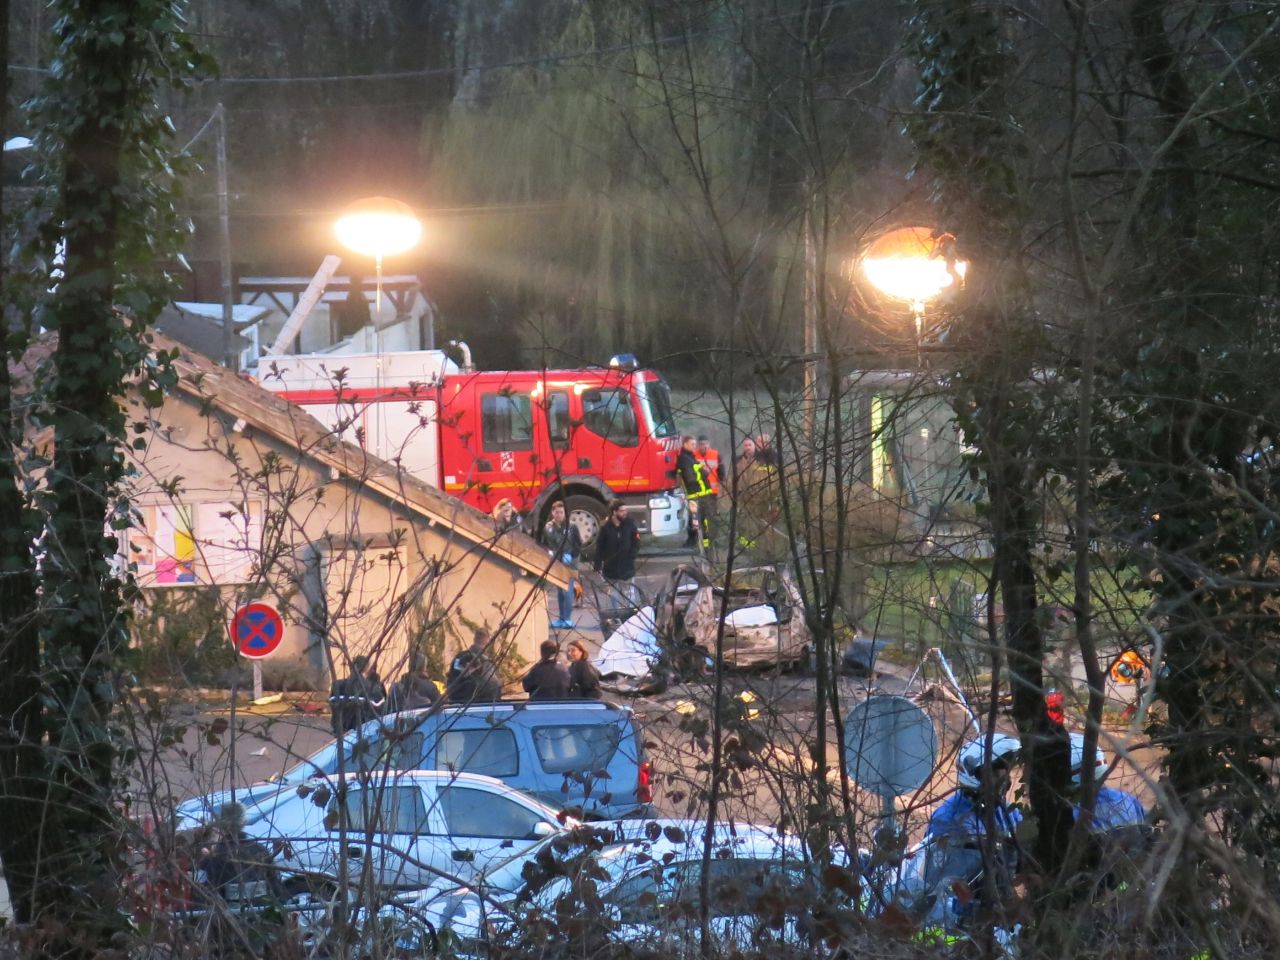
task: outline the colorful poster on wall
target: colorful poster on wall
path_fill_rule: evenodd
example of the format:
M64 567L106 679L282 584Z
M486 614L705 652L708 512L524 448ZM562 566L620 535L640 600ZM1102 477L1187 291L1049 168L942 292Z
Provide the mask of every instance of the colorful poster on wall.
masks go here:
M196 550L191 507L183 504L145 505L139 508L142 524L140 529L135 529L130 537L131 547L130 561L136 563L139 575L155 584L183 584L196 582L195 567Z

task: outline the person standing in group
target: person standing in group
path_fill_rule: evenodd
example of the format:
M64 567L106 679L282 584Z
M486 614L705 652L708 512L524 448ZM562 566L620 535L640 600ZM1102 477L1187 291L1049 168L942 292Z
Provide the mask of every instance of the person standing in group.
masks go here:
M428 707L439 701L440 693L434 681L429 678L425 659L421 653L416 652L411 655L408 669L400 681L393 685L390 696L389 707L390 712L397 712Z
M716 498L706 466L697 454L697 443L693 436L682 437L682 449L676 460L676 471L681 480L691 510L690 525L686 546L693 547L699 544L699 531L702 549L710 553L716 508Z
M455 656L451 663L449 672L446 677L446 686L450 686L461 673L466 665L478 660L492 664L492 660L489 654L489 648L492 642L492 636L489 630L482 627L474 630L473 640L470 646Z
M457 671L447 684L446 693L449 704L464 704L496 702L501 700L501 686L497 679L495 667L484 655L474 654L471 650L463 650L454 661Z
M478 628L474 631L472 644L453 659L446 681L446 695L450 703L493 702L501 699L501 686L497 679L497 668L489 653L493 635L485 628Z
M629 518L627 506L619 499L610 501L608 518L600 529L594 567L597 572L601 573L610 586L628 600L633 599L636 570L635 562L639 552L640 534L634 521Z
M494 507L491 516L497 526L500 533L517 526L520 519L511 500L503 497Z
M351 675L333 682L329 697L332 730L336 737L360 726L368 720L381 715L386 699L386 691L368 657L361 655L351 661Z
M705 477L711 488L711 494L700 502L699 511L706 513L702 519L704 534L704 549L711 552L713 545L711 534L705 533L708 529L714 534L719 532L718 522L720 497L727 492L727 477L726 470L719 451L711 445L706 435L698 437L695 454L703 467Z
M590 661L587 649L580 640L574 639L567 645L567 653L570 663L568 668L569 682L568 696L573 699L596 700L601 699L600 678L599 672Z
M531 668L523 679L522 684L531 701L564 700L569 698L570 686L570 676L568 671L558 663L559 647L555 641L547 640L542 642L540 649L541 660Z
M705 465L708 478L714 495L719 498L726 491L727 479L726 470L719 451L710 444L708 437L699 435L695 452L698 459Z
M549 519L542 531L542 542L559 561L575 571L582 551L581 535L576 526L568 521L564 501L557 500L552 505ZM558 589L558 617L550 624L557 629L573 629L573 612L575 592L575 581L571 579L567 589Z

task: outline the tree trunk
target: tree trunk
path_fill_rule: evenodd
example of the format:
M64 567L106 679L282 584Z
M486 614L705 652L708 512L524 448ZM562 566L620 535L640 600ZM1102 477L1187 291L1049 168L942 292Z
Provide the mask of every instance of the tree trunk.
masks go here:
M39 696L39 648L35 617L37 594L30 547L38 529L18 483L16 452L22 442L23 428L19 414L14 409L9 356L22 351L27 338L6 330L0 357L0 458L10 482L0 483L0 622L5 625L0 645L0 717L8 718L0 727L0 824L0 852L16 921L23 923L32 920L32 894L37 875L43 791L40 786L42 723ZM7 133L6 119L10 7L9 0L0 0L0 83L4 84L0 102L0 132ZM8 263L0 264L0 302L8 302L4 296ZM3 187L0 183L0 221L4 214Z

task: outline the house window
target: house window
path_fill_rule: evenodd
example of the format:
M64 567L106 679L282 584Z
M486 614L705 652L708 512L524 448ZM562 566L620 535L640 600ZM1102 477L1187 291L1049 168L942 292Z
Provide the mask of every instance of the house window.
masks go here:
M488 393L481 396L482 442L486 451L524 451L532 449L532 422L530 397L526 394L498 393Z
M243 583L253 580L260 557L262 537L262 502L250 501L245 503L215 502L198 504L196 519L196 532L199 551L207 572L207 581L214 583Z

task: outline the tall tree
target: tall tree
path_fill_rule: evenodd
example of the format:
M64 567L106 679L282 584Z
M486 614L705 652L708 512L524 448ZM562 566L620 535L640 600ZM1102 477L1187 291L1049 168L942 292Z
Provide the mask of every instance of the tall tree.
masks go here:
M52 427L53 449L38 502L43 516L39 573L41 586L38 672L22 705L20 802L34 784L45 804L34 842L5 849L6 867L25 884L18 907L25 919L58 919L49 949L67 955L90 955L121 922L115 804L119 748L111 717L117 702L116 655L126 641L129 601L125 584L113 569L117 540L103 529L128 525L128 505L118 501L127 425L121 401L127 379L137 379L145 396L156 401L161 375L148 360L146 328L161 307L168 285L163 266L175 255L182 232L171 201L175 175L169 152L170 125L157 106L160 91L191 76L202 64L184 32L183 3L173 0L62 0L54 4L52 71L43 93L31 106L41 154L44 203L36 209L34 322L58 335L56 348L40 375L40 405L31 412L35 425ZM14 583L30 583L36 561L30 543L10 529L3 564L21 574ZM14 652L24 680L30 681L37 651L31 634L22 634ZM35 761L34 747L41 732L46 738Z
M1040 537L1038 489L1047 468L1041 443L1042 413L1028 377L1044 356L1045 340L1029 294L1029 277L1024 257L1026 150L1014 123L1013 88L1016 62L998 9L954 0L919 0L909 29L920 80L917 109L908 126L918 156L917 168L930 185L937 229L959 238L947 255L971 262L972 268L962 300L954 304L956 414L977 447L986 481L994 555L994 576L1004 607L1004 647L1007 651L1014 719L1024 742L1029 800L1038 825L1036 852L1042 867L1053 871L1065 856L1073 818L1068 796L1067 734L1049 721L1044 698L1044 636L1037 614L1038 581L1034 554Z

